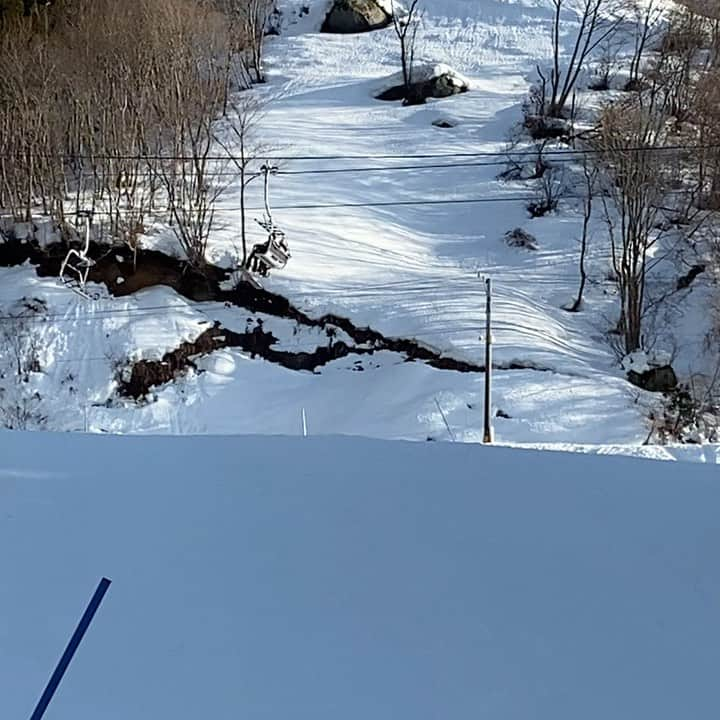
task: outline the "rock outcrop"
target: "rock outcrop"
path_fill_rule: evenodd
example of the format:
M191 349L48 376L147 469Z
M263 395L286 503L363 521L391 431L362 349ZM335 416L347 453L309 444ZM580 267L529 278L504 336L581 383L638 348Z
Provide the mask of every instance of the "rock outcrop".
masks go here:
M378 100L391 101L403 101L407 104L422 104L428 99L433 98L440 99L467 92L469 88L469 81L451 68L443 64L417 67L413 69L413 78L408 92L402 80L402 76L393 76L392 80L398 79L398 84L392 84L375 96Z
M632 370L628 372L628 380L633 384L645 390L652 392L671 392L678 386L678 378L673 368L669 365L651 368L643 372L639 372Z
M346 34L367 32L384 28L391 24L392 17L382 4L372 0L334 0L321 28L321 32L330 33Z

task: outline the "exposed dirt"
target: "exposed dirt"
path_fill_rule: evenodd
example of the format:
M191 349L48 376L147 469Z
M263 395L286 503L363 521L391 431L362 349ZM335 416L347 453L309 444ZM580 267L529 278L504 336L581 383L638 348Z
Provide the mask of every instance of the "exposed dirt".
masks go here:
M678 278L676 286L677 291L689 288L697 277L706 271L706 266L703 264L699 264L690 268L689 272L685 275Z
M119 390L121 395L138 399L146 397L153 388L170 382L187 371L191 367L195 367L194 359L225 347L239 348L248 353L253 357L259 356L266 360L296 371L312 371L332 361L354 354L371 354L375 351L370 348L353 348L341 341L334 342L325 347L319 347L311 353L305 352L289 352L276 350L272 347L278 340L269 332L264 331L261 325L256 326L251 332L239 333L227 330L216 323L214 327L205 331L193 342L185 342L176 349L168 353L159 361L140 361L133 364L127 377L121 381Z

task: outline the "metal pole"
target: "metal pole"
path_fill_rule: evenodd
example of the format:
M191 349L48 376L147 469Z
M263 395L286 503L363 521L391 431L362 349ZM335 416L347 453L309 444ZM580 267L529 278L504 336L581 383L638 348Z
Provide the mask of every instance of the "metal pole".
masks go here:
M493 443L493 437L491 416L492 378L492 337L491 308L492 289L491 278L486 278L486 333L485 342L486 346L485 359L485 396L484 419L484 430L483 443Z
M111 583L110 579L102 578L89 604L69 642L38 703L29 720L40 720L43 716L80 644Z

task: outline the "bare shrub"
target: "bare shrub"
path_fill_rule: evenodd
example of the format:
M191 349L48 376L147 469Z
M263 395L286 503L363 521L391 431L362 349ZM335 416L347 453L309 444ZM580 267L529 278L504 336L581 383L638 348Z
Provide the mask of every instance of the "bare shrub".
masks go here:
M5 428L17 430L35 429L43 426L46 418L42 411L42 399L38 392L33 390L31 382L32 374L41 372L40 359L41 342L38 333L38 323L42 321L47 308L43 301L35 299L23 299L14 311L8 314L0 323L0 359L2 363L0 374L0 418Z
M582 309L584 293L588 277L586 267L586 260L590 238L590 224L593 216L594 200L599 172L598 168L592 164L587 155L585 154L583 164L583 222L580 243L580 249L578 262L579 280L579 286L577 295L573 303L566 309L570 312L577 312Z
M588 63L595 50L615 34L624 16L619 12L620 4L615 0L552 0L553 11L552 44L552 66L547 77L538 67L538 72L541 79L540 88L541 115L556 118L562 118L575 90L581 71ZM564 14L569 11L577 13L579 25L570 56L565 64L562 60L562 28L565 21Z
M693 382L681 386L665 396L658 406L652 409L649 415L651 426L651 433L649 439L661 444L696 444L720 442L720 397L715 386L719 378L715 377L712 387L703 387Z
M415 104L422 103L423 99L416 96L413 90L413 71L417 39L421 18L420 0L410 0L406 11L402 11L399 5L391 0L391 11L394 30L399 43L403 82L405 93L405 104Z
M528 204L527 209L531 217L535 218L542 217L556 210L559 202L566 190L564 172L562 169L550 168L539 178L536 194L536 198Z
M642 328L649 253L660 237L656 227L663 200L669 188L669 168L666 155L659 151L667 144L669 113L665 96L657 87L646 93L610 106L603 112L597 132L591 141L606 177L603 198L605 217L610 236L613 268L617 277L621 306L618 328L623 338L625 352L629 354L642 348Z

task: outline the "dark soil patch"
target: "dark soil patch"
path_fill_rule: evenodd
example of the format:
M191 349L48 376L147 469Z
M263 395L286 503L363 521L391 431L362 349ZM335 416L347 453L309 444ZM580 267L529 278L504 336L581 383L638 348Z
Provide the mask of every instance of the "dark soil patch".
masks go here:
M192 342L185 342L176 349L168 353L159 361L140 361L135 363L130 370L129 377L120 383L120 394L137 400L146 397L152 389L172 381L186 372L188 368L195 367L194 359L222 348L238 348L250 354L252 358L259 356L266 360L296 371L312 371L332 361L354 354L372 354L373 349L352 348L343 342L335 342L325 347L319 347L312 353L304 352L294 353L275 350L272 346L279 340L259 324L251 331L239 333L228 330L216 323L213 328L208 329Z
M687 274L678 278L676 286L677 290L681 290L689 288L698 276L705 272L706 266L702 264L692 267Z
M570 142L572 135L572 126L570 122L564 119L547 117L538 115L527 115L524 121L524 125L533 140L557 140L566 143Z
M92 243L88 254L95 262L88 276L88 281L106 285L109 293L117 297L127 296L145 288L162 284L174 289L180 294L195 301L216 300L220 282L228 276L227 272L215 266L207 265L202 274L184 262L160 252L149 250L138 250L135 267L132 251L126 245L110 246ZM35 266L39 277L57 277L68 247L65 243L56 243L43 248L34 243L12 241L0 244L0 266L8 267L20 265L28 261Z

